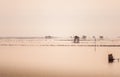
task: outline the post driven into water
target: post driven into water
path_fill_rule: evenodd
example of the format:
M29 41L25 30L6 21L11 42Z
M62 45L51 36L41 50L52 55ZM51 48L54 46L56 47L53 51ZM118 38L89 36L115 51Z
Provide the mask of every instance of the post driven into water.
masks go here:
M108 61L109 63L113 63L115 59L114 58L112 54L108 54Z
M96 38L97 37L93 36L95 46L94 44L94 49L96 52Z
M109 63L113 63L115 61L113 60L117 60L119 63L119 58L116 59L114 58L112 54L108 54L108 61Z

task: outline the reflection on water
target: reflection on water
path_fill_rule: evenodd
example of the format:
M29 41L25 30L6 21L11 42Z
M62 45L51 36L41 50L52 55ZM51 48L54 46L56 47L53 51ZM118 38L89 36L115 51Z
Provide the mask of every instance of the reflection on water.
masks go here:
M1 39L0 42L0 73L1 77L39 77L43 76L48 77L52 76L55 77L67 77L65 76L72 77L120 77L120 73L119 68L120 70L120 64L118 61L114 61L114 63L108 63L108 54L111 53L113 54L115 58L120 58L120 51L119 53L120 48L119 46L115 47L110 46L102 47L99 45L119 45L119 41L98 41L97 44L96 51L94 51L94 42L92 41L82 41L81 43L77 44L72 43L72 41L59 41L49 40L29 39Z

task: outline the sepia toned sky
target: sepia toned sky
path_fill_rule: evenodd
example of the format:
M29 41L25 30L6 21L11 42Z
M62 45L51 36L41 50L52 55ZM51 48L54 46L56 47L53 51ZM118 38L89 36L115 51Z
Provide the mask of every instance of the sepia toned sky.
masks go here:
M49 35L62 36L81 35L88 35L90 36L95 35L114 36L120 36L120 0L0 0L0 36L40 36Z

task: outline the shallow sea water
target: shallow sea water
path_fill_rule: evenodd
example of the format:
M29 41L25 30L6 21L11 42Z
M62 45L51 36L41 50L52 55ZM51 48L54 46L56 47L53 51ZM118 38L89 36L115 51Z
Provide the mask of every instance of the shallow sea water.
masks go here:
M120 70L119 72L120 66L120 62L117 61L117 60L112 63L108 63L108 54L111 53L112 53L115 58L120 58L120 47L96 47L96 51L94 46L88 47L90 46L76 46L79 44L74 44L70 42L60 42L46 41L48 42L40 41L32 41L23 42L23 40L20 41L16 43L12 42L1 42L0 51L0 76L3 77L120 77ZM103 42L101 43L104 44L108 44L108 41L107 43ZM18 46L13 45L9 45L11 44L15 44ZM42 44L44 44L44 46L39 46ZM69 46L67 46L71 44L73 45Z

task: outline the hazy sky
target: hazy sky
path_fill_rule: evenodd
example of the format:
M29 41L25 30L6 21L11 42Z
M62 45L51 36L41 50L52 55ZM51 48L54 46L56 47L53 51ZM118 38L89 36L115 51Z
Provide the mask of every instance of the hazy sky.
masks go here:
M61 36L80 35L90 35L88 36L96 35L115 36L119 36L120 32L120 0L0 0L0 36L35 36L54 35Z

